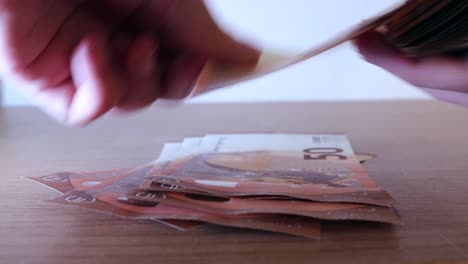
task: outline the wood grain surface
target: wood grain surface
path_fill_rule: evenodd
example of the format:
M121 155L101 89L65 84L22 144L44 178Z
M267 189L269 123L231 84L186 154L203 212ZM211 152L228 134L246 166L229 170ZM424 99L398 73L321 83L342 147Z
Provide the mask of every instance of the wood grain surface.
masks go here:
M30 108L0 109L0 263L210 263L465 263L468 258L468 110L440 102L404 102L263 104L195 105L167 108L156 106L136 116L117 118L108 117L86 128L66 128L54 123L37 110ZM64 170L94 170L136 165L155 159L164 142L179 141L184 137L201 136L207 133L241 133L245 132L304 133L344 133L348 135L356 151L375 153L378 157L365 165L371 177L391 193L398 202L397 207L406 225L398 226L352 222L324 223L321 242L282 235L210 226L203 226L187 232L180 232L152 222L126 220L98 213L42 202L59 194L19 177L24 176L36 176Z

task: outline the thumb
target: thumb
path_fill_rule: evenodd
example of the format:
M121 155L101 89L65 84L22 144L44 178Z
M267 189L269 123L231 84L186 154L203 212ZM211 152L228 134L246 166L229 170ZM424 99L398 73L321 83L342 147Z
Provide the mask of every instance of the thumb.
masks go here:
M234 39L220 29L211 16L202 0L182 1L176 1L170 0L172 3L165 13L164 20L164 24L168 26L172 37L177 43L181 43L191 51L208 58L217 60L223 63L236 64L253 64L257 62L259 58L259 51L248 45L240 42Z

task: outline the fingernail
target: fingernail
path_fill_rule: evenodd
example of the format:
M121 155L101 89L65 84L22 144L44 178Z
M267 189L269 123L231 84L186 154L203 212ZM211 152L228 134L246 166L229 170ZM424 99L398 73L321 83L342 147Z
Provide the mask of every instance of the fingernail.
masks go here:
M201 58L197 58L192 62L193 68L194 66L194 71L196 74L193 79L191 83L189 83L182 96L183 100L188 100L194 96L194 90L198 81L199 81L199 77L203 70L206 64L206 60Z
M94 117L94 108L89 106L96 99L87 91L92 90L85 87L90 85L88 80L82 84L80 88L78 88L75 94L69 110L68 115L66 119L66 124L72 127L83 126L89 123Z

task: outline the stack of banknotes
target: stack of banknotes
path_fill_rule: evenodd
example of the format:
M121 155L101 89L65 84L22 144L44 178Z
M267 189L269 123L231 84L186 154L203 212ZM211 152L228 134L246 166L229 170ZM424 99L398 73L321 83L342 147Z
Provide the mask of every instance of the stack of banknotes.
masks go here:
M197 138L186 138L180 143L166 143L157 160L137 167L95 172L66 172L38 177L27 178L59 191L63 194L49 202L84 208L130 219L150 219L183 230L207 223L225 226L269 231L319 239L321 221L352 220L400 224L401 220L394 207L394 199L370 178L361 164L373 155L359 155L354 152L346 136L341 135L287 134L215 134Z
M452 52L465 51L468 46L468 0L412 0L406 2L403 6L389 14L382 24L381 32L390 43L407 54L414 57L422 57L430 55Z

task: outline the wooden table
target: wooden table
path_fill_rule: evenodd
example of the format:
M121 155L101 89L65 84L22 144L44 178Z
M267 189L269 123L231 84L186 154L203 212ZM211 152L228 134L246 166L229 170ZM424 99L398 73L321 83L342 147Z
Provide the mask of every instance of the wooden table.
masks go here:
M468 258L468 110L451 105L432 102L379 102L375 103L311 103L289 104L188 105L180 108L166 108L156 107L136 116L121 118L106 118L84 129L72 129L59 126L33 108L0 109L0 263L140 263L401 263L460 263ZM376 224L341 222L323 224L322 241L312 241L283 235L210 226L206 226L184 233L150 222L125 220L93 212L42 202L59 194L33 183L23 180L20 176L34 176L65 170L87 170L112 168L140 164L155 159L164 142L180 140L184 137L199 136L209 133L235 133L239 132L347 133L356 151L376 153L378 157L366 164L371 176L398 200L398 209L406 224L402 227Z

